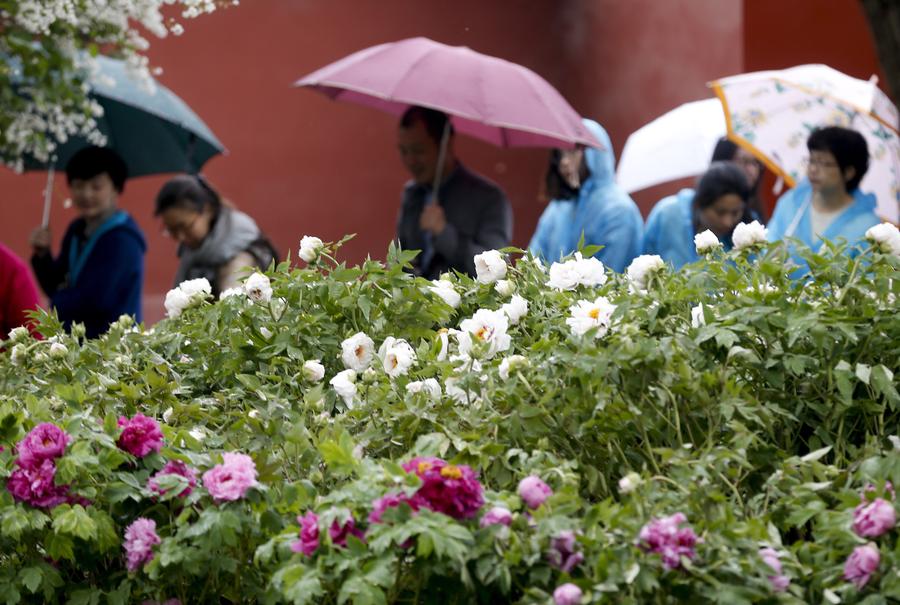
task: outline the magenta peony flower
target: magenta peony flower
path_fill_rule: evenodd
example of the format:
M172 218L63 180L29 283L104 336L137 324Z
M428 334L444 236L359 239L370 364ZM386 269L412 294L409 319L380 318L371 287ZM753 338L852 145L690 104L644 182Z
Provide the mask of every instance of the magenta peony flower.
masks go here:
M67 501L68 486L56 486L54 482L56 468L52 460L46 459L39 466L32 468L21 468L12 472L7 481L7 488L15 500L24 502L34 507L50 509Z
M896 522L896 514L893 504L881 498L876 498L872 501L859 504L854 511L852 528L855 533L861 537L872 538L878 537L893 528Z
M551 544L550 551L546 554L551 565L566 573L570 573L576 566L582 562L584 558L583 553L576 551L577 542L575 533L570 530L564 530L551 540Z
M844 579L852 582L858 589L862 589L868 582L871 576L877 569L880 563L880 553L877 547L873 544L867 544L865 545L856 547L846 561L844 569Z
M577 585L570 583L566 583L556 588L553 594L554 604L557 605L580 605L583 594L582 591Z
M790 584L790 578L782 574L782 566L779 554L772 548L767 547L760 550L759 554L765 564L769 566L776 574L767 576L772 588L774 592L784 592Z
M123 429L117 443L118 447L141 459L152 451L159 452L163 444L164 436L157 422L153 419L138 413L131 420L123 416L118 419L118 426Z
M512 522L512 513L507 508L498 506L490 509L480 520L480 527L484 528L493 525L499 525L510 526Z
M223 462L204 473L202 477L204 486L216 502L231 501L243 498L249 489L257 485L257 473L254 462L249 456L239 453L225 452L223 456Z
M452 465L438 458L423 458L417 457L404 464L403 468L408 472L414 472L424 482L414 497L419 500L421 505L457 519L472 518L483 505L482 488L474 471L466 465Z
M410 498L402 494L388 494L373 501L373 509L368 516L368 522L371 524L377 524L382 523L382 516L387 509L397 507L404 503L410 506L413 512L417 511L421 507L421 503L416 497Z
M680 524L687 522L684 514L679 512L667 517L652 520L642 528L639 534L639 546L643 551L660 554L664 565L668 569L678 569L681 565L681 557L694 558L695 554L694 547L700 541L691 527L679 528Z
M308 511L305 515L297 517L297 521L301 527L299 534L299 540L295 541L291 544L291 551L301 553L307 556L311 556L319 548L319 536L318 517L313 511Z
M41 423L29 432L17 445L18 458L15 462L23 469L33 470L41 466L45 460L54 460L63 455L70 438L63 430L51 423Z
M126 528L124 546L127 559L127 567L129 571L135 571L154 558L152 547L162 542L156 532L156 522L146 518L139 518Z
M530 509L535 509L542 505L546 499L553 494L552 489L543 481L535 475L531 475L521 480L518 486L518 494Z
M159 486L158 482L160 478L168 475L178 475L187 479L188 485L178 496L183 498L189 495L197 484L196 475L195 470L179 460L169 460L163 468L152 476L148 481L147 487L151 491L162 496L167 492Z
M340 523L335 519L329 529L329 536L332 542L335 546L346 547L346 540L349 535L353 535L361 540L364 540L364 533L355 526L355 521L351 515L344 523Z

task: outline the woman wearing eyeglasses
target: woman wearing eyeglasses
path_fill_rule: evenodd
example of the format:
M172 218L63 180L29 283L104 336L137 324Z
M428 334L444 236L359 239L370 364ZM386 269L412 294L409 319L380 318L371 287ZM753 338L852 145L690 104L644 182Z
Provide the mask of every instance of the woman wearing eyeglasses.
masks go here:
M882 221L875 214L876 196L860 191L859 185L868 168L869 153L865 138L855 130L839 127L825 127L812 132L807 141L809 156L807 164L807 178L779 199L768 227L769 241L777 241L785 237L797 238L816 253L824 240L846 239L851 246L864 239L866 230ZM793 261L803 268L807 263L794 253Z
M200 175L182 175L173 178L163 186L156 198L155 213L162 221L165 233L177 241L180 261L174 282L175 286L188 279L205 278L210 282L214 296L236 285L247 267L265 268L278 257L277 252L250 216L238 210L222 199L216 190Z

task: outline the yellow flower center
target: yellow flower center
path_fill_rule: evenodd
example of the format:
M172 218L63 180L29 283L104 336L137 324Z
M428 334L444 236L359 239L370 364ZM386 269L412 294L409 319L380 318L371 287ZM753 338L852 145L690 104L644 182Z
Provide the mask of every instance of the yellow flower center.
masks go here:
M600 311L599 308L592 308L588 313L589 317L595 320L598 319Z
M440 472L441 476L445 478L458 479L462 479L462 472L457 466L449 465L442 468Z
M429 462L421 461L423 462L419 462L417 466L417 470L418 474L423 474L429 470L432 466L433 465Z
M362 358L365 352L365 348L364 347L360 345L354 351L355 356L358 358Z

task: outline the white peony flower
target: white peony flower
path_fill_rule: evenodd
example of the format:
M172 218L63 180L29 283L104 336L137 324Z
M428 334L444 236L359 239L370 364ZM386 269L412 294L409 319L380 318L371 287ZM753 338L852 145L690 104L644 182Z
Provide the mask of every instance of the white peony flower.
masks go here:
M768 233L766 228L756 220L749 223L740 223L735 228L732 237L734 248L738 250L744 249L753 246L766 243Z
M185 280L177 287L188 296L193 297L202 294L204 299L211 294L211 286L209 282L206 278L196 278L198 279Z
M528 359L521 355L512 355L502 360L498 370L499 376L504 380L508 380L510 376L510 371L522 367L527 367L529 363Z
M10 341L14 343L18 342L22 342L26 341L30 337L30 333L26 327L22 326L18 326L9 331L8 337Z
M896 256L900 256L900 231L895 225L885 222L878 225L873 226L866 231L865 236L870 242L881 248L883 252Z
M325 368L318 359L305 361L303 367L303 374L305 379L311 382L319 382L325 377Z
M580 252L576 252L574 258L562 263L556 262L551 265L549 273L548 285L558 290L572 290L581 285L591 287L602 286L608 279L603 265L598 259L591 257L585 259Z
M691 319L692 327L697 328L707 325L704 314L702 302L691 309Z
M50 346L49 355L54 358L60 358L65 357L68 353L68 348L64 344L57 342L53 342Z
M505 260L500 252L496 250L489 250L474 256L477 282L484 284L489 284L505 277L507 273L507 265Z
M461 300L461 296L455 289L453 285L450 281L440 279L431 281L433 285L429 287L430 291L441 298L446 304L455 309L460 305Z
M173 318L178 317L185 309L206 299L211 295L211 287L207 279L202 278L183 281L179 286L169 291L166 296L164 303L168 317Z
M269 278L262 273L256 272L249 277L245 282L243 288L248 297L255 302L268 303L271 299L273 290L272 290Z
M469 404L471 400L475 399L475 395L466 391L457 385L460 379L454 378L448 378L445 382L445 391L447 396L452 400L458 404Z
M582 299L570 308L571 316L565 320L574 333L581 336L593 328L597 329L595 337L599 338L606 335L611 322L611 318L616 308L607 298L601 296L592 301Z
M361 372L369 366L374 356L374 343L371 338L361 331L342 342L342 354L341 358L346 368Z
M635 472L630 472L623 477L618 481L619 492L623 494L631 493L640 486L643 481L640 475Z
M579 275L574 264L570 260L564 263L554 262L551 266L549 272L548 286L558 290L572 290L578 285Z
M717 236L712 231L707 229L701 233L695 235L694 238L695 247L698 254L704 254L722 246L722 245Z
M307 263L312 263L317 259L324 245L322 240L317 237L304 235L301 239L298 256Z
M411 382L406 385L406 391L411 394L426 393L430 399L435 400L440 399L442 392L441 387L437 380L433 378L429 378L422 381L415 381Z
M219 300L223 300L230 297L235 296L244 296L245 293L243 288L237 287L232 287L234 288L229 288L221 292L219 296Z
M179 288L175 288L168 291L165 298L164 304L168 317L173 318L179 317L183 310L189 306L190 302L190 297Z
M465 356L470 356L473 346L473 340L487 345L486 357L492 357L498 352L509 350L511 339L507 332L509 323L507 315L502 311L492 311L480 308L472 317L461 322L460 326L461 330L457 334L459 353Z
M501 279L497 281L494 286L495 291L502 297L510 296L514 291L514 286L510 280Z
M26 349L25 345L21 344L17 344L12 347L10 354L11 360L14 365L20 365L24 360Z
M518 295L513 295L509 303L504 304L502 307L502 311L507 315L510 325L516 325L522 317L526 316L528 309L528 302L522 297Z
M626 271L632 291L637 292L645 292L651 276L656 273L666 268L665 263L659 255L641 255L634 259L628 267Z
M357 388L355 383L357 374L353 369L347 369L336 374L329 382L336 392L343 400L349 409L355 406L355 399L357 395Z
M416 353L412 348L405 340L388 337L382 344L379 349L378 354L385 372L392 378L402 375L405 375L416 360Z
M443 328L438 331L438 336L440 340L441 346L437 356L437 361L445 361L449 353L449 337L451 333L456 334L457 330L452 330L445 328Z

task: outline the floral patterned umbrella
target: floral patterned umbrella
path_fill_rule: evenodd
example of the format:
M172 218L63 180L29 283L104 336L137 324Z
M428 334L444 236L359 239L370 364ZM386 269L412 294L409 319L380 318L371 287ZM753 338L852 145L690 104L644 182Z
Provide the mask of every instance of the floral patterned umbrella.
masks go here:
M860 188L877 196L877 213L884 219L897 223L900 218L900 143L897 108L884 93L879 90L874 77L868 81L853 78L824 65L803 65L783 70L754 72L721 79L710 83L724 107L729 138L752 153L793 187L804 175L804 164L807 154L805 143L811 131L817 127L834 125L856 129L867 139L870 156L870 166Z

